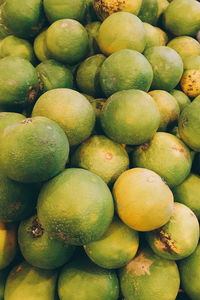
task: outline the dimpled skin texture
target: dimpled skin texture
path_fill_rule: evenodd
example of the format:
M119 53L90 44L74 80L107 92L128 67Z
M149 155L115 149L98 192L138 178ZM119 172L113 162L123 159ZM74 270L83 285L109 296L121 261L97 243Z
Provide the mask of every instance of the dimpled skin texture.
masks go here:
M71 168L64 171L44 185L39 196L37 209L38 213L38 217L43 226L57 238L69 244L76 245L82 245L98 239L104 234L110 224L111 223L114 211L113 201L111 193L104 181L98 176L86 170L75 168Z
M34 117L25 119L7 127L2 136L2 142L0 146L0 165L4 173L11 179L21 182L40 182L49 179L57 174L64 169L66 163L68 158L69 146L67 138L64 132L57 123L44 117Z

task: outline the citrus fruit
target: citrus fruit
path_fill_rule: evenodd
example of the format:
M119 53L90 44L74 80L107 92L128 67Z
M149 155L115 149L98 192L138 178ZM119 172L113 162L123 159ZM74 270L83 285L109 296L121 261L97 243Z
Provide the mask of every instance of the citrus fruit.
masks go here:
M93 109L91 105L87 99L82 95L78 92L70 89L60 88L48 91L41 96L38 100L33 109L32 116L43 116L48 118L54 121L59 124L66 134L69 140L69 145L75 145L79 144L84 140L89 137L93 129L95 121L95 114Z
M101 54L96 54L98 55L91 56L82 62L79 66L77 70L76 81L78 89L82 92L95 97L101 96L101 94L102 94L100 85L99 76L100 68L105 59L105 56Z
M140 53L134 50L127 49L123 49L114 53L107 58L103 63L100 70L100 81L101 87L106 97L110 96L114 93L119 91L131 89L139 89L147 92L151 85L153 78L153 73L152 68L150 64L146 58Z
M102 112L100 116L101 120L101 124L104 131L106 135L114 141L122 144L126 144L137 145L149 140L154 135L158 128L160 121L160 114L155 102L154 101L151 96L144 92L139 90L132 89L118 92L112 95L106 102Z
M12 269L9 274L6 282L4 300L18 300L23 299L36 300L34 299L43 300L54 300L56 287L57 272L50 270L44 270L39 268L33 267L24 261Z
M101 267L109 269L115 269L119 268L123 266L131 260L136 254L139 244L139 240L138 233L126 225L117 218L114 219L106 232L101 239L90 243L84 246L85 251L89 257L93 262Z
M15 105L27 105L27 104L35 101L39 87L38 82L37 73L35 69L30 62L22 58L15 56L10 56L0 59L0 83L1 81L0 90L0 105L9 107Z
M16 254L17 248L17 228L16 224L12 223L6 223L0 222L0 270L3 269L9 265L13 260Z
M151 170L155 172L161 176L169 186L175 186L179 184L184 181L189 174L191 169L192 161L190 151L186 145L179 139L175 136L169 133L161 132L157 132L150 141L144 144L139 146L134 150L132 158L134 166L142 168L146 168Z
M85 0L72 0L74 1L68 0L44 0L43 3L44 7L44 11L48 19L51 23L57 20L62 19L74 19L80 21L82 21L85 13L86 7Z
M149 95L153 98L156 103L160 113L161 118L160 120L160 124L158 130L159 131L165 131L171 127L173 127L174 123L178 120L180 113L180 109L178 104L175 98L169 93L163 90L154 90L149 92Z
M66 265L62 268L58 281L58 292L60 300L68 300L66 299L77 300L75 299L84 300L92 299L95 300L117 300L119 295L119 286L117 276L114 270L107 270L100 267L94 264L90 261L85 258L79 258Z
M2 173L2 170L0 170L0 221L5 222L12 222L19 221L30 216L33 212L35 208L38 194L38 187L34 185L30 184L24 184L14 181L10 179Z
M89 43L89 47L88 56L91 56L98 53L101 53L100 49L99 49L97 40L98 38L98 34L101 23L102 22L96 21L94 22L88 23L85 27L88 33Z
M180 283L180 278L178 268L175 262L171 261L161 258L156 255L148 248L143 248L139 252L126 266L119 270L119 276L122 293L126 300L159 300L170 300L175 299L179 289ZM163 291L167 288L167 292Z
M199 152L200 150L200 122L199 118L200 108L200 98L197 97L193 102L185 107L180 116L178 125L179 129L179 133L181 138L189 147L195 151Z
M195 55L193 56L189 56L184 59L184 69L187 70L200 70L200 55Z
M183 61L188 57L199 55L200 55L200 45L196 39L189 36L180 36L170 40L170 42L166 45L169 47L175 50L181 57Z
M4 38L1 43L0 56L3 57L12 55L13 56L18 56L23 58L26 59L32 63L36 62L35 61L35 57L32 45L30 42L24 39L18 38L12 35L11 35Z
M21 252L23 256L26 260L29 263L33 266L44 269L54 269L59 267L63 265L70 259L73 254L74 250L73 246L64 245L63 243L52 238L46 231L39 222L37 216L32 216L31 218L21 221L19 226L18 233L18 241Z
M64 65L52 59L48 60L46 60L37 65L36 70L38 75L40 87L40 89L43 93L49 90L57 88L73 88L73 75L71 71Z
M127 153L125 149L121 145L116 143L109 139L104 136L98 136L93 135L93 136L81 144L78 148L74 153L72 157L71 164L74 166L86 169L96 174L102 178L105 182L109 184L114 182L121 173L126 170L129 166L129 158Z
M155 24L157 20L158 6L158 1L156 0L143 0L142 3L138 16L141 20L142 21L151 24Z
M18 113L10 112L0 112L0 135L3 134L4 129L8 126L11 125L16 122L22 120L26 118L24 115ZM1 136L0 138L1 140Z
M185 35L194 36L196 35L198 30L199 30L200 18L200 5L199 1L193 0L173 0L168 6L166 10L164 12L164 24L165 28L175 35L178 36L183 36Z
M200 289L199 285L200 275L200 244L198 244L198 245L194 252L188 257L184 259L179 262L179 270L181 279L181 283L183 288L189 297L193 300L198 300L200 296Z
M48 28L46 34L46 45L48 50L53 58L64 63L71 64L73 65L81 61L86 56L88 49L89 45L88 34L85 28L78 21L70 19L63 19L53 22Z
M151 87L151 89L161 89L167 91L169 91L176 87L180 80L183 72L183 63L181 58L177 52L169 47L165 46L155 46L145 50L144 54L147 59L150 63L152 67L154 76L153 77L153 81Z
M200 206L198 198L199 199L198 194L199 196L200 182L200 176L196 174L190 173L190 175L179 185L173 188L173 192L175 201L183 204L190 208L195 214L199 219L200 217Z
M40 0L30 0L26 1L22 0L14 1L16 0L7 0L2 7L2 18L4 23L13 34L18 37L23 38L29 38L33 37L38 34L40 30L44 24L44 17L42 1Z
M150 48L148 47L159 46L165 46L165 45L167 41L167 35L163 30L148 23L144 23L145 32L146 36L146 44L145 49Z
M120 11L132 13L132 14L137 15L139 12L141 8L142 0L98 0L94 0L93 3L94 8L96 13L98 17L102 20L106 19L108 16L116 12Z
M180 111L181 113L182 111L187 105L191 103L190 99L189 98L186 94L179 90L175 89L174 88L171 92L170 90L170 93L177 101L179 105Z
M117 51L124 49L130 49L135 50L139 52L143 52L146 44L144 26L141 20L136 16L130 13L126 12L116 12L108 17L106 20L104 20L99 29L98 38L98 43L99 47L104 54L109 55Z
M37 208L39 221L43 224L44 228L58 239L68 244L79 245L83 245L99 238L105 233L112 220L114 210L113 205L113 201L111 193L109 189L102 179L98 176L89 171L77 168L71 168L64 171L44 185L39 195L38 204Z
M159 256L166 259L173 260L180 260L192 254L196 248L199 240L199 225L198 220L194 213L186 205L176 202L175 201L173 213L168 223L160 228L150 232L145 233L150 246L155 253Z
M188 96L192 98L194 98L200 95L200 69L198 70L185 70L182 76L180 83L180 85L184 93Z
M63 170L68 158L69 146L67 138L64 132L57 123L44 117L37 117L33 118L28 118L7 127L2 136L2 142L0 146L0 165L3 172L11 179L21 182L38 182L47 180L56 175Z
M121 220L130 227L139 231L148 231L153 230L162 226L169 221L173 211L173 194L169 188L158 174L150 170L142 168L134 168L126 171L121 174L116 181L113 188L113 193L118 214Z
M33 46L34 48L34 52L39 61L43 61L51 58L51 56L49 50L47 49L46 42L46 33L47 29L44 30L38 34L34 40Z

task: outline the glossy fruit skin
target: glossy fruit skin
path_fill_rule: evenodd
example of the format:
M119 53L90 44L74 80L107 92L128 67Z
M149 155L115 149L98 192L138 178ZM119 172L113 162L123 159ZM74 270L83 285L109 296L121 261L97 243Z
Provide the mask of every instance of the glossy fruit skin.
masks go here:
M179 132L181 138L189 147L195 151L199 152L200 150L200 123L199 119L200 105L200 99L198 96L196 99L183 110L180 116L178 124Z
M44 117L36 117L32 118L28 118L18 122L6 128L4 132L2 140L3 142L0 147L0 164L3 171L10 179L20 182L29 183L39 182L47 180L54 176L64 169L66 163L68 158L69 146L67 138L63 130L59 126L58 124L51 120Z
M39 268L33 267L24 261L20 264L14 267L10 272L8 276L5 288L5 292L4 299L7 300L18 300L25 299L36 300L34 299L43 300L54 300L55 295L57 272L50 270L44 270Z
M48 91L39 97L39 98L33 109L32 114L33 117L38 116L42 116L50 119L57 123L64 131L69 141L70 146L77 145L79 144L90 136L94 127L95 123L95 114L93 109L91 105L84 95L76 91L70 89L64 88L59 88Z
M123 144L137 145L142 143L152 138L158 128L160 121L160 114L156 105L153 99L146 93L140 90L131 89L118 92L112 95L106 102L100 117L102 127L106 135L114 141ZM145 119L143 117L145 113Z
M180 278L177 266L175 262L164 259L159 257L153 253L150 249L146 247L141 249L135 257L124 267L119 270L119 276L122 293L126 300L132 300L158 300L156 299L165 300L170 300L175 299L179 289L180 283ZM163 293L163 289L167 288L167 293Z
M45 0L43 1L44 9L45 13L48 19L51 23L57 20L62 19L74 19L78 21L83 21L84 13L85 15L86 5L84 0L72 0L74 1L66 0L55 0L57 1L51 0Z
M149 48L143 52L145 56L150 63L152 67L154 75L153 80L151 87L151 89L159 89L167 91L169 91L176 87L180 80L183 72L183 63L181 58L179 54L174 50L169 47L165 46L157 46Z
M112 220L114 209L113 201L111 193L104 181L98 176L86 170L74 168L67 169L44 185L39 195L37 209L38 213L38 217L40 221L49 233L50 233L58 239L68 244L77 245L84 245L101 237L106 231Z
M122 173L116 181L113 187L113 195L115 200L117 212L121 220L130 227L139 231L148 231L153 230L162 226L168 222L173 212L173 195L171 191L159 175L154 172L144 168L133 168Z
M72 166L79 167L86 169L98 175L108 184L115 182L119 175L129 167L129 159L128 155L126 151L120 144L116 143L104 136L100 135L94 135L81 144L72 156L71 163Z
M86 30L81 23L75 20L69 19L63 19L53 22L48 28L46 34L46 44L47 48L50 53L51 57L63 63L74 65L84 59L87 54L89 45L88 35Z
M6 223L0 222L0 270L5 269L13 260L16 254L17 250L17 225L13 223Z
M200 4L198 1L194 0L176 0L171 2L167 8L164 13L164 20L163 20L165 28L170 31L175 35L178 36L182 36L186 35L191 36L195 36L196 34L199 29L200 17Z
M18 233L18 241L21 252L26 261L33 266L44 269L48 270L57 268L65 264L72 256L75 249L73 246L64 245L63 243L52 238L39 222L37 216L32 216L31 218L21 221L19 226Z
M114 53L107 58L103 63L101 67L100 74L100 81L101 87L106 97L110 96L116 92L124 90L133 89L138 89L142 90L146 92L148 91L152 83L153 77L153 73L152 68L150 64L146 58L140 53L134 50L127 49L123 49Z
M37 65L36 69L39 79L40 89L43 93L49 90L57 88L68 88L72 89L74 84L73 83L73 75L71 71L64 65L52 59L50 59L44 61Z
M129 49L137 51L142 53L144 49L146 44L145 33L144 27L142 21L136 16L130 13L126 12L116 12L104 20L99 29L98 36L98 45L102 53L108 56L120 50L125 49Z
M85 257L81 257L83 258L78 258L70 263L65 265L62 269L59 277L58 284L58 292L60 300L65 300L69 299L74 300L78 299L83 300L91 299L96 300L117 300L119 295L119 286L117 276L114 270L107 270L100 267L96 265L90 261Z
M168 223L163 226L157 230L146 233L146 237L152 250L154 251L154 253L163 258L171 260L180 260L185 258L192 254L195 250L197 246L199 239L199 224L197 218L190 208L183 204L176 202L175 201L173 213Z
M133 230L123 223L117 218L115 217L112 222L108 229L101 239L97 241L92 242L84 246L85 251L89 257L93 262L101 267L109 269L115 269L120 268L130 261L136 254L139 244L139 239L138 232Z
M8 56L0 60L0 106L10 107L18 105L18 106L27 105L34 102L36 98L38 92L39 86L38 81L37 74L35 69L30 62L22 58L15 56Z
M28 39L36 36L44 24L44 16L42 2L41 0L30 0L27 2L20 0L16 3L16 0L7 0L2 7L2 17L3 21L12 33L16 36L22 38L26 38Z
M142 168L146 168L151 170L155 172L161 176L170 187L176 186L177 185L184 181L189 174L191 169L192 164L192 160L189 148L178 138L171 134L163 132L157 132L152 139L148 142L135 148L132 157L134 166ZM162 162L165 161L165 164Z
M200 295L199 281L200 275L200 263L199 265L200 259L200 245L199 243L195 251L188 257L180 261L178 265L180 274L181 282L183 288L191 300L198 300Z

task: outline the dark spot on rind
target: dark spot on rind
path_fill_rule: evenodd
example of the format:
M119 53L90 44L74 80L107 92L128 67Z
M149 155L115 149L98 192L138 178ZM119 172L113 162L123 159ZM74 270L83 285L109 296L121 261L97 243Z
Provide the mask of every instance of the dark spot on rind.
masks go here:
M148 150L148 149L150 145L150 143L145 143L141 146L141 150L144 151Z
M171 239L170 234L161 229L157 229L156 231L156 235L157 237L160 241L164 247L163 248L164 251L169 253L172 254L177 254L177 249L175 245L174 246L174 241Z
M32 118L28 118L26 119L21 121L22 124L28 124L33 122L33 119Z
M32 224L30 228L29 227L28 232L30 232L33 238L37 238L41 237L44 233L44 230L42 226L39 222L37 216L32 222Z

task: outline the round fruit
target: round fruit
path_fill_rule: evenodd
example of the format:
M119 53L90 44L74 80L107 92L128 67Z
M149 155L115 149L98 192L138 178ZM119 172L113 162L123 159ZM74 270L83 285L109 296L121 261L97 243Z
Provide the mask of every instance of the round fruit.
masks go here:
M63 130L55 122L44 117L36 117L34 118L28 118L7 127L4 131L0 148L0 165L3 172L11 179L21 182L39 182L47 180L56 175L63 170L68 159L69 147L67 138Z
M167 34L161 29L157 28L159 27L151 26L153 25L146 23L142 23L144 24L146 39L146 44L145 49L150 48L148 47L159 46L165 46L166 43L168 38L167 39Z
M70 146L80 144L84 140L89 137L93 129L95 122L95 114L93 109L91 105L87 99L82 95L78 92L70 89L61 88L51 90L43 94L37 101L33 109L32 116L43 116L48 118L54 121L59 124L66 134L69 140Z
M89 44L88 35L86 29L78 21L70 19L63 19L53 22L48 28L46 34L46 45L48 50L53 58L64 63L71 64L73 65L81 61L86 55L88 50Z
M160 113L161 118L160 120L160 124L158 130L161 131L166 131L176 123L179 117L180 113L180 109L178 103L175 98L169 93L165 91L161 90L156 90L149 92L149 94L153 98L156 103Z
M36 204L38 194L38 190L37 186L28 184L24 184L14 181L10 179L2 173L2 170L0 170L0 221L5 222L12 222L19 221L28 217L33 214Z
M41 300L54 300L55 298L56 282L57 278L57 274L55 271L39 269L31 266L25 261L20 264L14 267L9 274L6 283L4 299L7 300L16 300L23 299L36 300L34 299Z
M29 263L33 266L44 269L54 269L59 267L65 264L72 256L74 251L74 247L70 245L65 244L52 238L46 230L42 226L39 222L37 216L33 216L28 219L21 222L19 226L18 233L18 241L21 252L23 256L26 260Z
M192 56L200 55L200 45L197 40L191 37L187 36L181 36L173 39L167 44L167 46L175 50L181 57L183 61L184 63L184 61L187 57Z
M156 0L143 0L142 3L141 9L140 10L138 16L141 20L141 21L152 24L155 24L157 20L158 6L158 1Z
M96 174L102 178L105 182L109 184L114 182L122 172L129 168L129 158L127 153L125 149L121 145L116 143L109 139L104 136L95 136L95 135L90 138L81 144L77 150L73 153L71 164L74 166L86 169Z
M165 28L175 35L180 36L188 35L190 36L194 36L196 35L198 30L199 30L200 18L200 5L199 1L193 0L187 1L189 0L173 0L168 6L164 13L164 24Z
M187 105L180 115L179 122L178 127L179 125L179 133L181 138L189 147L195 151L199 152L200 150L200 121L199 117L200 111L200 99L196 98L191 104Z
M125 1L119 0L94 0L93 3L94 8L96 13L98 17L102 20L106 19L108 16L112 14L120 11L132 13L132 14L137 15L140 10L142 2L142 0L123 0Z
M183 91L186 95L192 98L194 98L200 95L200 69L198 70L185 70L181 79L181 80L180 84Z
M101 87L106 97L110 96L116 92L124 90L133 89L139 89L147 92L151 85L153 78L153 73L151 65L148 61L143 55L136 51L128 49L124 49L116 52L108 57L103 63L100 70L100 81Z
M119 271L119 275L122 293L126 300L165 300L170 300L175 299L179 289L180 283L180 279L178 269L176 263L159 257L153 253L150 249L146 248L141 250L135 258ZM164 290L167 288L167 291Z
M93 262L101 267L111 269L115 269L119 268L123 266L131 260L135 255L137 251L139 244L139 240L138 233L123 223L115 217L110 226L102 238L96 241L90 243L84 246L85 251L89 257Z
M142 91L132 89L118 92L112 95L106 102L102 112L100 116L101 120L101 124L104 131L108 137L119 143L123 144L127 144L136 145L141 144L151 139L157 130L160 122L160 114L156 105L156 104L150 95Z
M0 112L0 135L2 135L4 130L6 127L11 125L18 121L23 120L26 118L24 115L18 113L10 112ZM1 140L1 136L0 138Z
M43 5L42 0L30 0L26 1L22 0L14 1L16 0L6 0L2 8L2 17L3 21L10 31L16 36L22 38L29 38L33 37L38 34L44 23Z
M199 201L200 183L200 176L195 174L193 174L191 173L182 183L174 188L173 187L173 192L175 201L182 203L187 206L194 212L196 216L200 219L200 205Z
M105 20L104 20L99 29L98 38L98 43L99 47L104 54L109 55L117 51L124 49L130 49L135 50L139 52L143 52L146 44L145 35L145 31L144 26L141 20L136 16L130 13L126 12L118 12L111 15Z
M192 160L191 156L190 151L184 143L180 139L173 135L168 133L162 132L157 132L154 136L151 141L139 146L134 150L133 155L133 162L134 166L142 168L146 168L151 170L155 172L161 176L170 187L175 186L183 182L190 172L192 164Z
M45 13L48 19L51 23L57 20L62 19L74 19L80 21L82 21L83 18L85 13L86 7L85 0L72 0L74 1L68 0L45 0L43 1L44 9Z
M38 204L38 216L39 220L47 231L58 239L68 244L83 245L100 238L106 231L112 220L114 209L112 196L108 187L100 177L86 170L77 168L72 168L64 171L44 185L39 195Z
M85 257L81 257L64 266L61 271L58 282L58 294L60 300L78 300L76 299L83 300L93 299L96 300L117 300L119 295L119 286L117 276L114 270L108 270L101 268L90 261Z
M91 56L98 53L101 53L100 48L99 50L97 39L98 41L98 34L101 23L102 22L96 21L94 22L92 22L86 25L85 27L88 33L89 43L89 47L88 56Z
M200 288L199 284L200 276L200 245L199 243L195 251L188 257L184 259L179 262L179 269L181 280L181 284L184 290L190 298L190 299L194 300L198 300L200 297Z
M1 43L0 54L1 57L4 57L12 55L12 56L16 56L24 58L33 63L35 62L35 58L33 48L31 44L31 43L26 40L18 38L12 35L11 35L4 38Z
M189 57L185 58L184 63L184 69L187 70L200 70L200 55L196 56L198 55L194 56L187 56Z
M0 223L0 270L3 269L9 265L13 260L16 254L17 246L17 228L16 224L9 223L9 224L1 222Z
M177 100L180 110L181 113L182 111L187 105L191 103L190 99L189 98L186 94L179 90L173 89L174 90L170 91L170 94Z
M35 101L39 87L38 82L37 73L35 69L30 62L22 58L15 56L8 56L0 60L0 83L1 81L0 90L0 106L5 106L24 105Z
M77 86L81 92L85 93L94 97L98 97L102 94L100 85L99 76L100 68L105 59L105 56L101 54L96 54L98 55L91 56L82 62L79 66L77 70L76 80Z
M46 35L47 29L38 34L34 41L33 48L34 46L34 52L38 59L38 60L43 61L44 61L51 58L51 56L49 50L47 49L46 42Z
M73 88L73 75L71 71L64 65L52 59L48 60L46 60L43 62L37 65L36 69L38 76L39 79L40 89L43 93L49 90L57 88Z
M113 193L116 203L117 211L119 216L125 224L134 229L140 231L148 231L153 230L162 226L169 221L173 211L173 195L171 191L159 175L154 172L147 169L139 168L133 168L121 174L114 184Z
M145 50L144 54L147 59L150 63L152 67L154 76L153 81L151 87L153 89L162 89L166 91L169 91L176 87L180 80L183 72L183 63L181 58L177 52L169 47L163 46L154 46L156 47L152 47Z
M181 203L175 202L174 207L173 213L168 223L156 230L146 233L146 236L150 246L155 253L159 256L166 259L173 260L179 260L184 258L192 254L197 246L199 239L199 225L198 220L194 213L191 210L191 209Z

